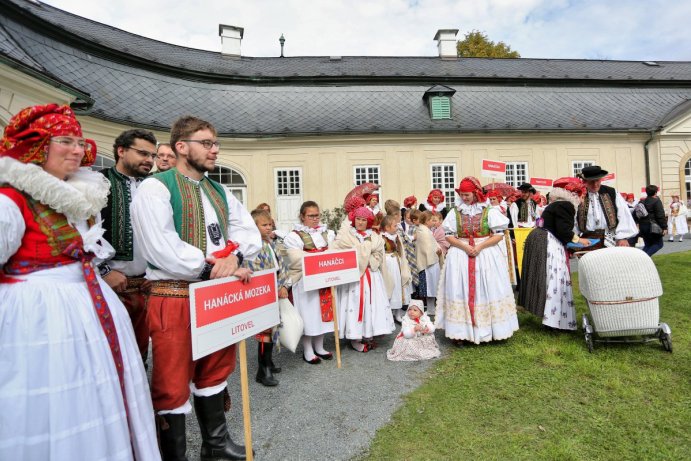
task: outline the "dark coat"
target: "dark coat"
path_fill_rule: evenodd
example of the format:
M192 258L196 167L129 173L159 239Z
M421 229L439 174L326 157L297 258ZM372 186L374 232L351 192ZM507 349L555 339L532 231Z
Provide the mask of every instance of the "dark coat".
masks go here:
M642 226L641 231L644 232L643 228L649 229L650 223L654 220L663 230L667 229L667 221L665 214L664 206L659 198L655 196L651 197L650 196L645 198L642 202L648 212L648 216L641 218L637 218L634 213L634 219Z
M548 205L543 211L542 215L543 223L542 227L551 233L564 244L571 242L574 236L573 227L574 229L574 221L576 210L573 204L567 201L559 200Z

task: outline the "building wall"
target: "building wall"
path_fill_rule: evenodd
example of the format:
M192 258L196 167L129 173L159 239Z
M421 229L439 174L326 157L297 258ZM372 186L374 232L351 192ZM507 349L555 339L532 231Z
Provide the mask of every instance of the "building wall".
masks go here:
M644 134L562 134L532 133L528 134L418 135L371 135L292 137L255 139L221 139L222 146L218 164L238 171L247 183L246 204L250 209L263 201L277 209L275 170L279 168L299 168L302 180L301 196L293 200L316 200L324 209L341 205L344 197L355 185L354 166L379 165L383 197L402 201L404 196L413 195L423 202L432 186L431 164L451 164L455 166L455 184L468 175L478 176L484 185L492 180L480 177L482 159L488 159L511 162L527 162L529 177L555 178L572 175L572 161L590 161L617 175L614 185L619 191L638 193L645 184L644 145L651 137ZM665 195L670 191L684 192L683 165L691 156L691 117L669 127L649 143L651 182L661 184ZM26 106L51 102L69 104L73 96L8 67L0 65L0 125L5 126L10 116ZM112 142L119 133L132 127L85 116L80 116L85 135L96 140L101 155L112 157ZM298 207L292 202L290 212L283 209L283 221L287 220L286 213L296 216ZM169 141L168 132L154 132L160 141Z

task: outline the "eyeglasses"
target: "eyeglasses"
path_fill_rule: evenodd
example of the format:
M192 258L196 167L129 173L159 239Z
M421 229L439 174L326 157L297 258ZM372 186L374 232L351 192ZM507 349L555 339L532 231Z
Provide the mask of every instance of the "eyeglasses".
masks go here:
M78 147L84 151L86 147L86 141L82 138L60 137L54 137L49 141L72 149Z
M320 214L311 214L309 215L305 215L306 218L311 219L318 219L320 216Z
M146 158L151 157L154 161L157 157L157 154L155 153L144 150L142 150L132 147L128 147L127 149L135 151L138 155L144 158Z
M214 141L206 139L207 140L180 139L182 140L179 141L188 142L195 142L201 144L205 149L209 150L214 146L220 149L221 145L219 141Z

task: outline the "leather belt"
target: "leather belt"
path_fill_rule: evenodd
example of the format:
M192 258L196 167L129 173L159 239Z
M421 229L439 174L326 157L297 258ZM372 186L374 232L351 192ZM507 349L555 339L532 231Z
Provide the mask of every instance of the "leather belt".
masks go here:
M155 296L185 298L189 297L189 285L194 282L175 280L160 280L151 282L152 287L150 295Z
M139 292L146 280L143 275L141 276L127 277L127 286L125 290L118 292L121 293L130 293Z

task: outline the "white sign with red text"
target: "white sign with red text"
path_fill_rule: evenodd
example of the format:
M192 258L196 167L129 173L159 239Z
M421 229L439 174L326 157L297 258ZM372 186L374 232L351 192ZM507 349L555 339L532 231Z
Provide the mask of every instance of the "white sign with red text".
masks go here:
M322 288L336 286L349 283L357 282L360 277L357 259L357 253L355 249L349 250L340 250L328 251L317 253L306 253L303 259L302 269L303 271L303 284L305 291L309 291Z
M501 182L505 181L506 167L506 163L492 160L482 160L482 176L497 179L501 181Z
M548 192L552 189L553 179L531 177L530 184L537 190L544 192Z
M616 174L614 173L609 173L601 179L602 184L609 185L614 185L616 181Z
M231 277L189 284L192 351L193 361L198 359L259 333L280 323L277 292L276 270L265 270L253 274L247 285L235 277Z

